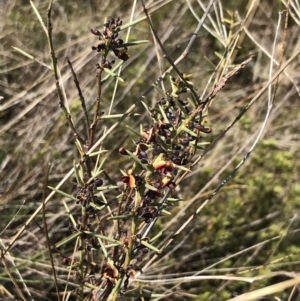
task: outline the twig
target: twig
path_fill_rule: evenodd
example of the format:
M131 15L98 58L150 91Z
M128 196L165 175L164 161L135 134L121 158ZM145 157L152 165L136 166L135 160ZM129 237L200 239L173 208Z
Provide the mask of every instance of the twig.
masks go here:
M51 244L49 238L47 223L45 213L45 204L46 194L48 183L49 172L51 168L51 164L48 164L45 169L45 175L43 189L43 201L42 206L43 204L42 210L43 228L45 235L47 246L49 253L50 261L52 269L53 276L56 289L57 297L59 301L62 299L60 297L58 283L56 273L51 247Z
M286 14L285 19L284 30L282 46L280 60L279 58L279 63L278 67L280 70L280 66L281 67L284 55L286 43L287 35L288 22L289 16L290 4L290 0L288 0ZM274 89L271 102L273 103L276 93L278 85L279 79L280 76L279 75L275 82ZM277 34L277 31L276 32Z
M71 70L74 82L75 82L76 87L78 91L79 99L80 97L81 104L85 117L85 121L87 136L88 138L90 125L89 119L88 112L87 112L85 100L81 90L79 82L77 78L77 76L74 70L71 62L67 56L67 61Z
M48 21L47 26L47 30L48 34L47 35L50 54L52 61L52 69L55 79L55 83L59 99L59 106L62 110L63 111L71 129L74 135L75 139L79 140L82 144L83 140L82 139L77 132L72 120L71 116L66 107L64 103L64 100L61 88L60 87L59 77L58 74L57 57L56 57L53 44L52 33L53 26L52 25L51 16L53 0L50 0L50 2L47 11L47 19Z
M96 130L97 123L100 117L100 111L99 113L100 108L101 96L102 90L101 79L103 70L102 67L100 67L97 73L97 80L98 90L97 97L94 109L94 114L93 121L90 127L89 144L89 150L93 145L94 138L95 132L95 128Z

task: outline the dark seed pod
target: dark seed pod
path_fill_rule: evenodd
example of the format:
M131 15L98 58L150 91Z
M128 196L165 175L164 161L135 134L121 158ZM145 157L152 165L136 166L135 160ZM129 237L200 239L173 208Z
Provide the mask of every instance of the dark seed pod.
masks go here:
M69 258L65 257L62 259L63 266L64 265L69 266L71 264L71 260Z
M94 185L95 187L99 187L103 185L103 180L98 178L95 178L94 183Z
M128 154L125 149L126 148L121 147L120 149L119 147L118 153L122 155L128 155Z
M92 29L90 30L92 34L99 36L102 34L96 29Z
M163 97L159 102L160 105L165 105L167 103L165 99Z

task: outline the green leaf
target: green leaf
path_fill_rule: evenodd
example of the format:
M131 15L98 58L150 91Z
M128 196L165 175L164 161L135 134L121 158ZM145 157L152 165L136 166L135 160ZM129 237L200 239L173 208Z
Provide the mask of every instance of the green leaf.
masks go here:
M189 172L191 172L191 170L181 165L178 165L174 164L174 165L177 169Z
M112 72L116 71L124 62L121 60L115 65L114 65L113 69L109 70ZM106 80L110 78L111 76L112 75L108 74L101 80L101 84L103 84Z
M141 101L142 104L149 114L151 117L152 114L149 109L149 106L143 101Z
M76 180L79 185L83 186L84 184L82 176L82 173L79 172L80 168L81 167L77 165L75 160L73 160L73 166L75 173Z
M99 206L92 202L90 202L90 206L100 211L107 207L107 204L105 204L101 206Z
M97 187L97 189L98 191L109 190L117 189L118 187L119 186L110 185L106 185L108 186L103 186Z
M163 213L170 216L172 214L170 212L164 209L162 209L162 213Z
M128 176L128 175L125 171L120 169L121 172L123 176Z
M109 74L109 75L118 79L119 81L124 82L124 80L111 70L107 68L104 68L104 71Z
M100 170L96 172L88 181L88 183L90 183L96 178L104 171L102 170Z
M75 201L77 201L79 200L72 195L66 193L60 190L50 186L48 186L48 188L62 195Z
M138 40L140 41L129 42L118 45L114 45L113 47L114 49L119 48L129 47L143 44L150 42L149 40Z
M125 125L125 127L131 131L139 137L144 137L142 135L130 127L131 126Z
M99 234L97 234L93 232L87 231L83 231L83 233L88 234L88 235L96 237L101 239L104 240L112 242L118 245L122 245L123 243L112 238Z
M160 94L163 99L164 97L165 99L166 95L162 89L158 86L154 84L152 84L153 88Z
M111 115L103 115L102 114L101 119L116 119L120 118L125 114L113 114ZM142 115L138 113L134 113L133 114L129 114L125 117L127 118L130 117L134 117Z
M149 243L143 240L139 239L137 239L137 241L146 247L154 251L159 254L162 252L160 250Z
M126 297L124 298L137 298L138 300L140 299L151 300L148 298L160 298L164 299L168 297L170 295L166 294L156 294L151 292L137 293L125 292L124 296ZM138 279L133 279L133 281L138 282ZM147 298L144 298L145 297Z
M183 125L179 128L182 128L180 129L186 132L190 135L196 137L197 137L197 134L185 126Z
M77 223L76 222L73 216L70 212L70 210L66 202L63 200L63 204L66 210L66 211L70 218L74 228L76 228Z
M215 51L214 54L221 60L223 60L224 57L225 56Z
M143 17L142 17L131 22L123 25L118 28L117 27L117 31L121 31L126 29L139 23L147 19L147 17L145 16Z
M81 232L78 232L74 233L70 235L62 240L55 244L55 248L59 248L60 246L64 245L69 242L74 240L76 238L81 235Z
M89 154L90 157L98 155L109 151L107 150L99 150L101 151L94 152Z
M174 202L181 201L183 200L179 198L175 198L169 197L171 198L167 198L167 202L168 201Z
M28 53L17 47L12 46L12 48L28 58L36 62L49 69L50 70L52 70L51 66L48 65L38 60L32 55Z
M139 158L134 154L128 150L125 149L125 150L130 157L141 166L145 169L147 169L147 164L143 164Z
M150 190L157 192L159 190L157 188L147 183L145 183L145 187L149 189Z
M107 218L107 220L120 220L118 219L125 220L131 218L133 215L132 214L128 214L128 215L112 216Z
M37 17L41 24L43 29L45 31L47 38L48 36L48 31L42 18L34 3L32 2L34 1L30 1L30 3Z
M103 243L101 238L99 237L97 237L98 240L102 250L104 254L104 257L107 258L108 258L108 254L105 246Z
M160 231L157 235L152 238L151 238L149 242L152 243L161 236L163 235L164 231Z
M165 122L170 123L170 122L165 113L165 112L161 106L159 104L159 108L162 115L165 121Z

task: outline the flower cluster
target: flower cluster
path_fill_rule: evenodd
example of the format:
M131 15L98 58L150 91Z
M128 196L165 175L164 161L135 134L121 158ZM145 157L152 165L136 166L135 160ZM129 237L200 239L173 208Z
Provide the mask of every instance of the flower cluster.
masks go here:
M117 58L126 61L130 58L128 54L127 55L128 49L124 44L124 41L121 39L119 37L120 26L122 25L122 21L118 16L116 19L112 18L108 20L104 24L104 30L100 31L96 29L91 29L91 33L99 37L99 42L97 46L93 46L92 49L102 54L102 58L101 63L97 65L98 68L103 67L101 68L106 68L111 69L115 61L113 60L109 62L106 58L108 53L111 51L114 53Z
M77 182L76 177L75 179L74 177L73 182L77 184L77 188L73 195L77 200L77 204L80 204L79 203L84 207L89 207L88 205L92 202L96 204L102 204L102 201L94 194L97 192L97 188L103 185L103 180L99 178L96 178L90 181L88 181L82 186L78 185ZM85 177L86 181L88 177L86 173Z

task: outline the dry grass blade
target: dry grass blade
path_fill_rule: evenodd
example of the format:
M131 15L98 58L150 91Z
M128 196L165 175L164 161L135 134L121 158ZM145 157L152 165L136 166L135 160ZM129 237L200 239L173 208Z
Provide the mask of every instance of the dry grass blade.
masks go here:
M259 298L271 295L284 290L300 283L300 277L295 277L297 278L281 282L280 283L268 286L261 289L255 290L255 291L243 294L234 298L229 299L226 301L249 301L256 300Z
M24 301L26 301L26 299L23 293L21 288L19 286L15 278L11 272L10 269L7 264L3 250L1 250L1 260L6 272L14 286L19 295L20 298Z

